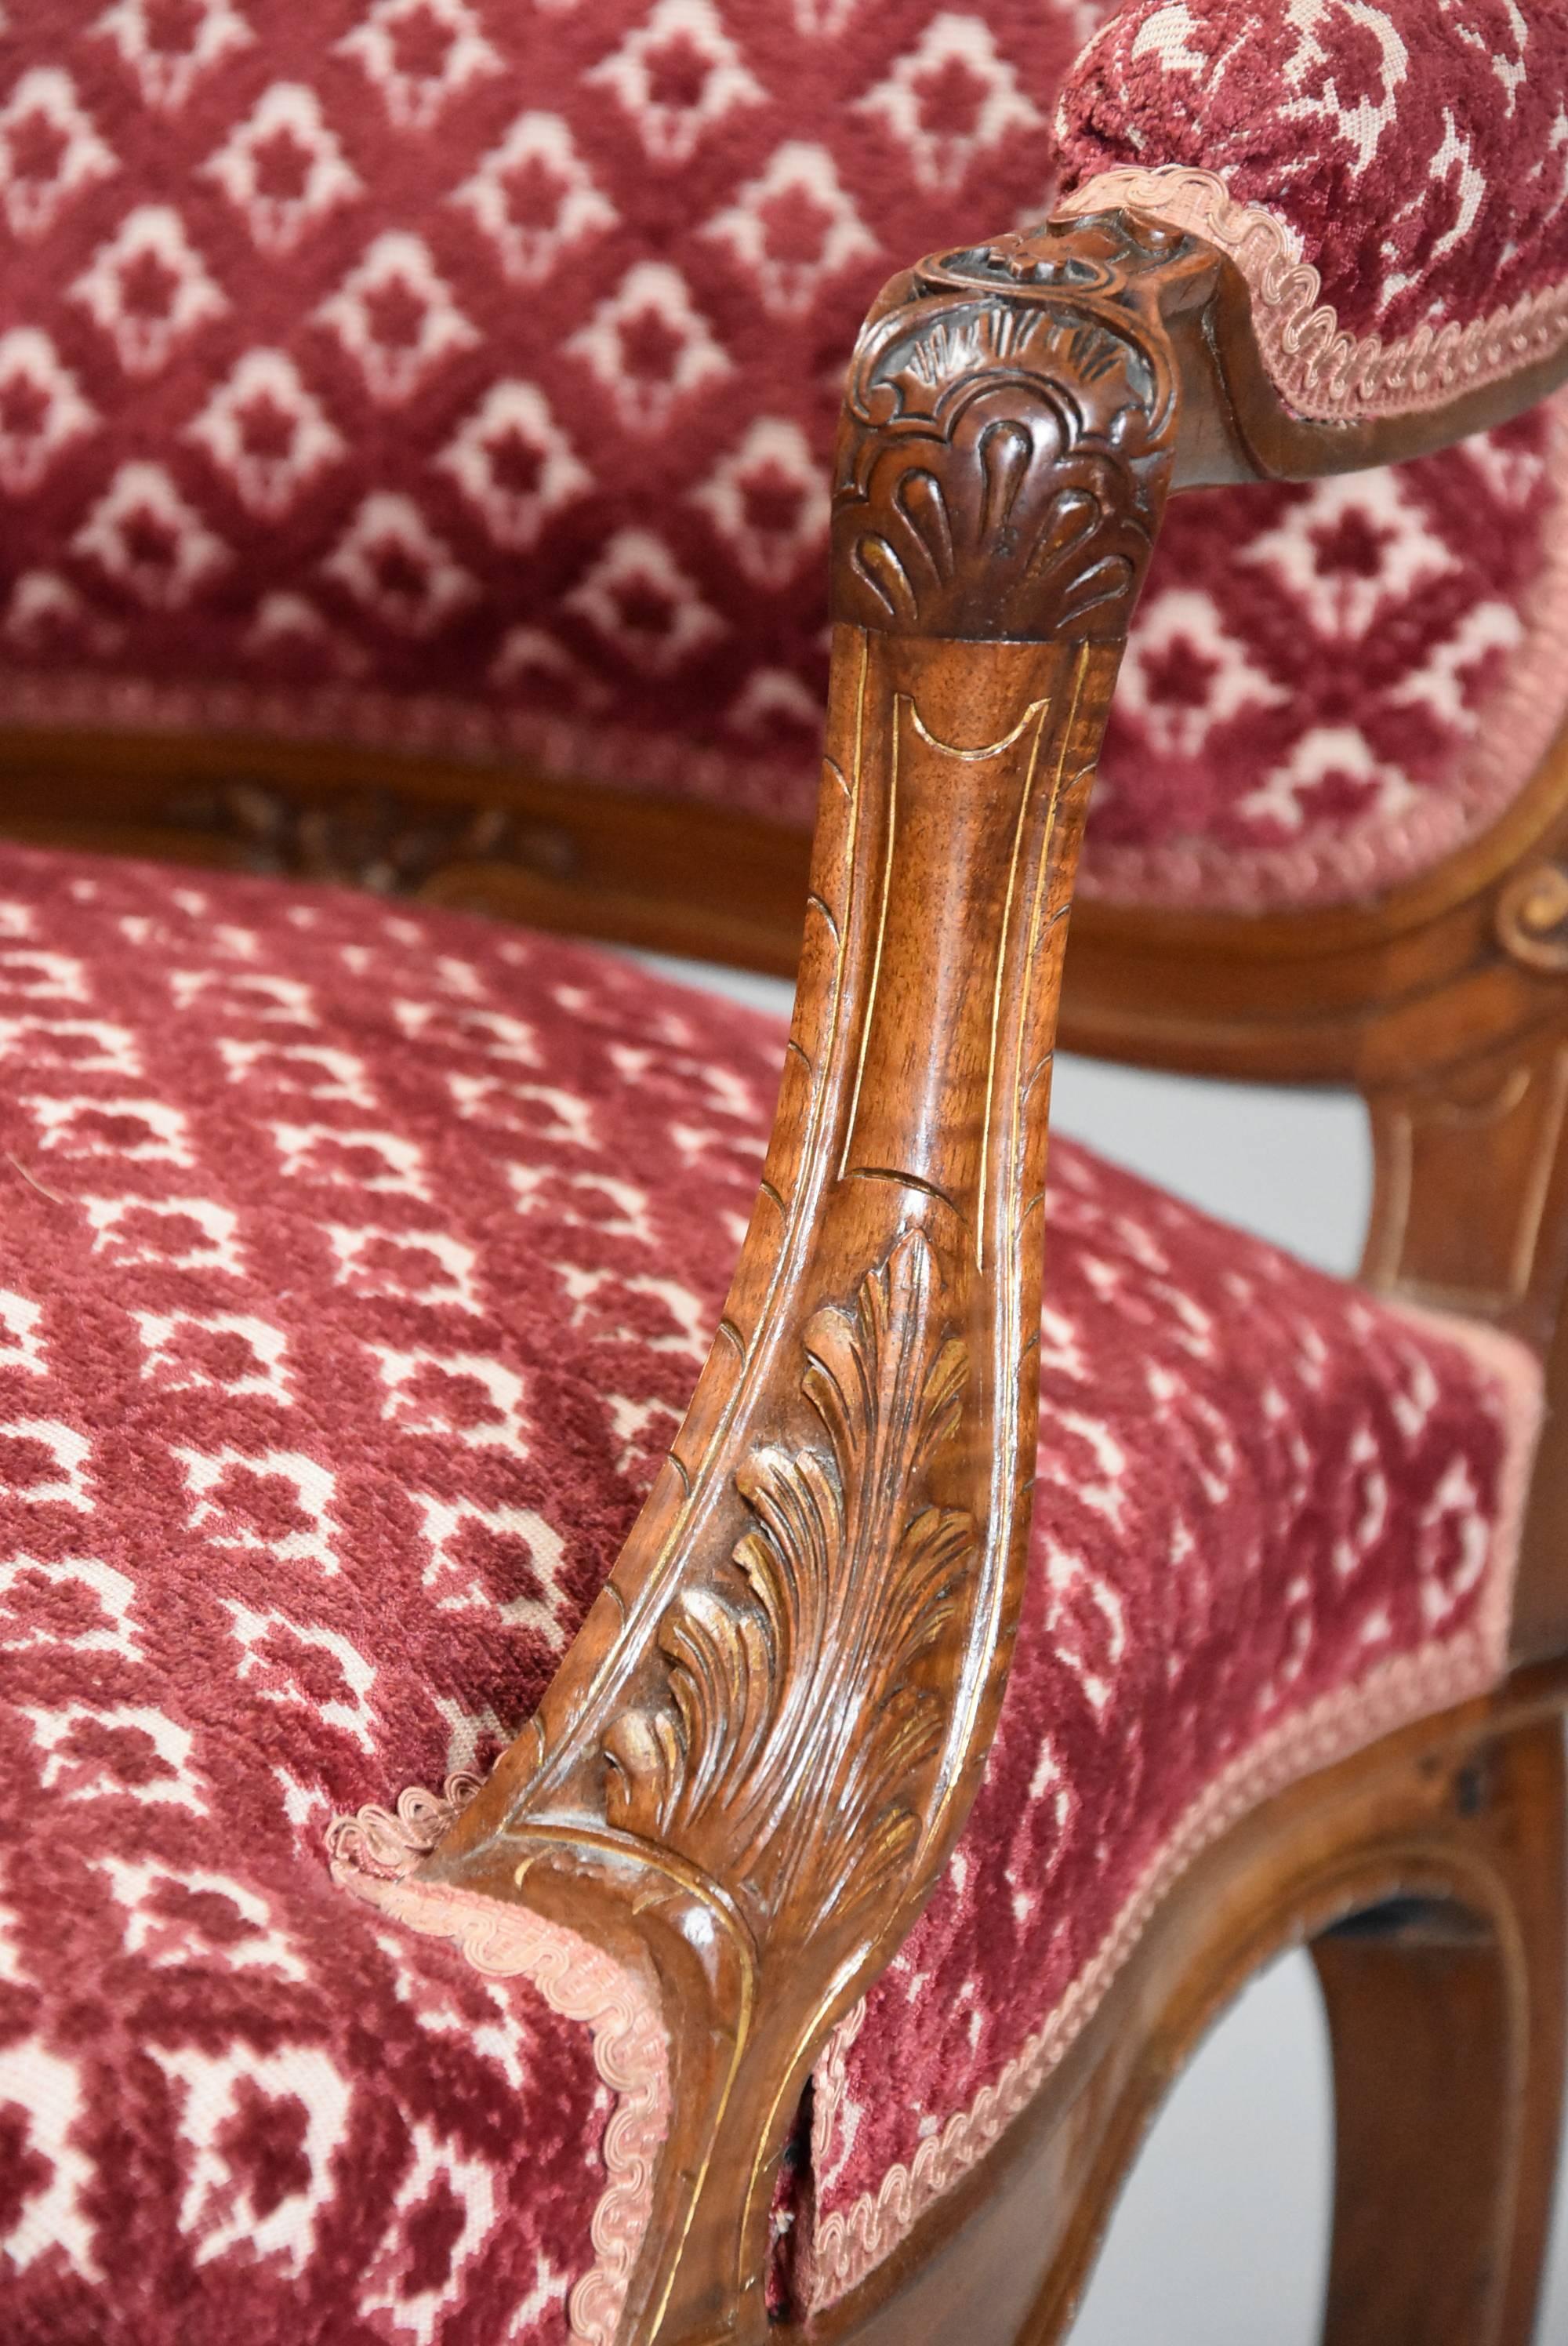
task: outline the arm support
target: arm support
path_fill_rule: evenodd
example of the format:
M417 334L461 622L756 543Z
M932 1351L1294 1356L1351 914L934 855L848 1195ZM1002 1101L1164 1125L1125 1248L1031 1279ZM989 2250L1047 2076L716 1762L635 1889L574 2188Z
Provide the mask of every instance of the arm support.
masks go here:
M837 470L833 679L807 939L774 1143L720 1331L669 1462L542 1710L431 1863L437 1878L535 1903L655 1971L671 2034L677 2117L626 2334L687 2339L758 2335L772 2179L807 2074L825 2035L907 1931L953 1842L984 1760L1004 1679L1026 1550L1033 1453L1046 1109L1065 913L1090 778L1125 627L1158 525L1175 443L1179 397L1162 311L1204 298L1215 266L1187 240L1112 222L948 257L894 282L867 326L850 372Z
M824 2037L908 1931L954 1843L983 1763L1003 1688L1026 1556L1036 1417L1046 1113L1066 913L1089 785L1124 638L1176 464L1203 478L1237 444L1211 326L1236 287L1227 264L1197 240L1130 215L1060 224L931 261L892 282L869 319L850 374L836 473L833 675L810 904L792 1035L767 1171L718 1334L670 1459L543 1708L428 1863L426 1877L556 1914L653 1980L670 2034L675 2115L621 2338L696 2342L760 2338L769 2198L800 2093Z

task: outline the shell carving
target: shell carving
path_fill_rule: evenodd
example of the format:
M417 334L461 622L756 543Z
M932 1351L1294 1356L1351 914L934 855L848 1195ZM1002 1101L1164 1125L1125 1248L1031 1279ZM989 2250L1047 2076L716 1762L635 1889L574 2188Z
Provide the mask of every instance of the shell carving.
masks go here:
M1164 492L1168 399L1140 301L1141 277L1179 240L1146 227L1141 242L1124 221L1098 224L1103 260L1060 260L1053 227L923 264L909 284L917 299L894 301L867 325L851 368L835 501L839 617L877 630L1013 638L1120 639L1148 560Z

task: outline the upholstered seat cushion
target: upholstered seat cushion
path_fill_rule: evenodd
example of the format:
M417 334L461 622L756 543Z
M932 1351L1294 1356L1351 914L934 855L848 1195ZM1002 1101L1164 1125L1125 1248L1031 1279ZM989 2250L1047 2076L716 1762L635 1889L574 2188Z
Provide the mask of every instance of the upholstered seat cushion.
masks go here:
M593 1951L542 1926L516 1976L485 1976L371 1902L436 1810L338 1831L339 1864L371 1898L333 1886L325 1841L332 1819L484 1765L522 1721L600 1583L691 1385L751 1200L779 1060L777 1024L664 983L616 957L441 913L267 883L17 852L0 869L0 1643L9 1822L0 1851L0 2331L9 2341L108 2337L127 2344L606 2340L637 2230L666 2096L658 2019ZM1064 1144L1054 1156L1039 1530L1021 1654L982 1799L932 1909L819 2076L813 2249L797 2283L828 2298L872 2261L1038 2081L1181 1857L1268 1785L1487 1681L1500 1666L1530 1372L1506 1346L1388 1312Z

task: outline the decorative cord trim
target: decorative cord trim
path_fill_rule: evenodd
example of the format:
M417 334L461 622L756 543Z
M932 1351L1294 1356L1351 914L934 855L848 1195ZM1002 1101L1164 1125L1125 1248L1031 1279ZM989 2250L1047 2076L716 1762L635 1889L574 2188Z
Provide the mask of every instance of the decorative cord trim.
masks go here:
M595 2263L570 2292L569 2314L572 2346L612 2346L632 2272L650 2218L657 2160L667 2133L670 2107L667 2036L654 1998L629 1971L575 1933L523 1906L419 1878L414 1870L480 1785L475 1775L453 1775L440 1795L416 1788L403 1791L393 1810L372 1805L334 1820L326 1837L337 1885L418 1932L451 1940L475 1969L494 1976L524 1975L555 2014L590 2029L597 2073L616 2098L602 2145L608 2180L590 2224Z
M849 2293L898 2246L926 2210L990 2150L1029 2104L1091 2018L1164 1897L1201 1853L1263 1801L1413 1721L1490 1691L1505 1673L1519 1535L1543 1410L1541 1366L1524 1345L1481 1323L1380 1299L1380 1306L1465 1351L1492 1384L1505 1440L1485 1595L1467 1630L1381 1665L1357 1687L1338 1689L1273 1729L1220 1771L1189 1806L1147 1868L1097 1951L1051 2014L996 2078L921 2144L911 2165L898 2163L848 2208L815 2218L801 2275L806 2304L814 2314ZM848 2055L865 2021L863 2002L846 2014L825 2048L814 2076L813 2172L827 2175L838 2121L848 2092Z
M867 2011L864 1995L842 2017L829 2038L813 2072L813 2115L811 2170L818 2192L834 2171L828 2164L840 2114L849 2093L848 2055L862 2032ZM813 2262L807 2281L814 2285L816 2270Z
M1204 239L1232 260L1248 283L1262 362L1287 403L1304 418L1341 422L1428 410L1547 358L1568 336L1568 283L1552 286L1461 327L1456 320L1435 328L1427 324L1386 344L1376 335L1358 338L1342 330L1334 308L1321 301L1320 272L1302 256L1299 235L1265 206L1233 199L1219 176L1196 167L1118 168L1101 173L1057 201L1057 212L1075 216L1128 205Z
M1396 1301L1380 1307L1464 1350L1494 1387L1506 1441L1484 1599L1469 1630L1383 1665L1358 1687L1336 1691L1277 1727L1220 1772L1185 1811L1084 1971L999 2077L920 2147L911 2167L894 2165L876 2190L810 2225L800 2264L806 2303L815 2312L848 2293L888 2256L927 2209L996 2143L1087 2024L1165 1895L1203 1850L1266 1799L1415 1719L1487 1691L1504 1671L1518 1542L1543 1406L1540 1366L1524 1345L1485 1325ZM633 2268L649 2222L657 2157L668 2132L668 2039L653 1999L628 1971L579 1935L528 1909L418 1878L417 1867L480 1786L476 1775L456 1774L439 1795L416 1787L403 1791L392 1811L372 1804L333 1821L326 1835L335 1882L410 1928L450 1940L483 1973L526 1976L555 2013L590 2027L598 2072L617 2100L603 2145L609 2180L590 2226L596 2262L573 2289L569 2309L573 2346L612 2346ZM849 2087L848 2055L866 2019L863 2000L838 2024L814 2071L813 2168L824 2176Z
M996 2077L921 2145L911 2164L892 2165L876 2190L816 2221L806 2287L809 2310L817 2313L850 2292L891 2254L933 2203L954 2187L1024 2110L1090 2019L1166 1893L1200 1852L1266 1799L1426 1712L1449 1707L1491 1687L1496 1674L1480 1653L1485 1640L1475 1635L1452 1647L1402 1658L1352 1692L1335 1694L1289 1720L1216 1778L1186 1811L1145 1874L1096 1953L1044 2023ZM825 2092L820 2105L823 2127L841 2103L845 2088L840 2069L837 2092ZM825 2132L813 2155L826 2155ZM840 2065L851 2036L836 2051Z

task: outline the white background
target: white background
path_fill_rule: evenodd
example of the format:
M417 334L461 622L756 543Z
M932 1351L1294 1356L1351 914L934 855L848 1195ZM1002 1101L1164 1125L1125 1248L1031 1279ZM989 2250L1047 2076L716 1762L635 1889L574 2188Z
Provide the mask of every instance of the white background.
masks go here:
M1079 2346L1317 2346L1330 2198L1331 2129L1326 2038L1311 1966L1304 1954L1289 1955L1257 1981L1218 2025L1166 2106L1130 2178L1072 2339ZM1197 1204L1339 1273L1354 1268L1368 1201L1370 1166L1359 1105L1346 1096L1237 1086L1160 1076L1061 1057L1055 1076L1053 1124ZM1568 2346L1568 2158L1564 2161L1554 2247L1537 2334L1541 2346ZM793 990L781 983L667 964L673 974L700 978L761 1005L786 1013Z

